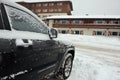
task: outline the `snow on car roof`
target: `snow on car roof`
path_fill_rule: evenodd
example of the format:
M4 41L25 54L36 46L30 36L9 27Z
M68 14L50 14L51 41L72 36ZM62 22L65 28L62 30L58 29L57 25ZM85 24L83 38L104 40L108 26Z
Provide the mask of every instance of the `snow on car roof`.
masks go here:
M37 2L54 2L67 1L72 1L70 0L34 0L36 1L31 0L27 0L25 1L16 1L19 2L26 2L30 3Z
M90 19L120 19L120 15L85 15L75 16L71 16L65 15L67 16L55 16L47 17L47 19L81 19L85 18Z

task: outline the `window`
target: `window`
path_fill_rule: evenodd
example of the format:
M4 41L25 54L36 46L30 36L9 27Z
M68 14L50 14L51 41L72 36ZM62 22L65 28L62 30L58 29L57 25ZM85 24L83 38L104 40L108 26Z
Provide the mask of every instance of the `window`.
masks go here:
M8 15L10 19L13 29L21 31L25 31L34 32L47 34L48 33L48 29L47 29L46 25L39 21L35 18L29 14L23 11L12 7L6 6L5 6L7 10Z
M63 9L58 9L58 12L61 12L62 10Z
M120 24L120 20L113 20L109 22L112 24Z
M70 23L66 20L60 20L60 24L67 24Z
M62 30L61 32L62 34L66 34L68 32L66 30Z
M39 10L38 8L37 12L41 12L40 8Z
M36 6L40 7L42 5L40 3Z
M43 12L47 12L47 9L44 9Z
M117 36L118 34L118 32L112 32L113 37L114 36Z
M61 6L62 5L64 4L62 3L57 3L57 5Z
M44 3L43 6L48 6L48 4L46 3Z
M49 3L49 6L53 6L55 4L53 3Z
M97 30L96 35L103 35L103 32L102 31L98 31Z
M55 10L51 9L50 8L49 12L53 12Z
M120 33L119 31L119 35L120 37Z
M103 35L103 32L101 31L93 31L93 35Z
M54 9L55 12L57 12L57 9Z
M73 20L73 22L71 23L76 24L82 24L82 21L80 20Z
M76 30L75 29L74 34L80 34L80 31Z
M105 24L105 21L103 20L97 20L96 19L95 24Z

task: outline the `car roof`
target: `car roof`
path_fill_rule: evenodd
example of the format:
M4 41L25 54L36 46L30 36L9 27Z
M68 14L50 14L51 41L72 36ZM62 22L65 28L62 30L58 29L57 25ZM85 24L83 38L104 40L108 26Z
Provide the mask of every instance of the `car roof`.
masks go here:
M38 17L36 16L38 15L36 15L31 11L24 7L10 0L0 0L0 5L2 3L6 5L14 7L24 11L30 14L42 22L40 18ZM44 22L43 21L43 23L44 23Z

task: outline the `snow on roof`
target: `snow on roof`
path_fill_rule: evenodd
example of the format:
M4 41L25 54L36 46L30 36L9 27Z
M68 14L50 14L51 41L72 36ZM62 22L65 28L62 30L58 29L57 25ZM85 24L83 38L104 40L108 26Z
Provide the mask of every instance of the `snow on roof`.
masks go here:
M67 16L55 16L47 17L47 19L80 19L84 18L91 19L99 19L97 18L102 19L120 19L120 15L87 15L75 16L71 16L65 15Z
M29 3L40 2L53 2L66 1L72 1L70 0L28 0L24 1L17 1L20 2L25 2Z

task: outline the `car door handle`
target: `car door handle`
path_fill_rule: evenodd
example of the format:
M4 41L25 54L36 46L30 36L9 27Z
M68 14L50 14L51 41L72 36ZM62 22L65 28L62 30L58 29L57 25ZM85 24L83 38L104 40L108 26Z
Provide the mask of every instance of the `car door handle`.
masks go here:
M32 40L22 39L16 39L16 46L19 47L28 47L33 45L33 44Z

